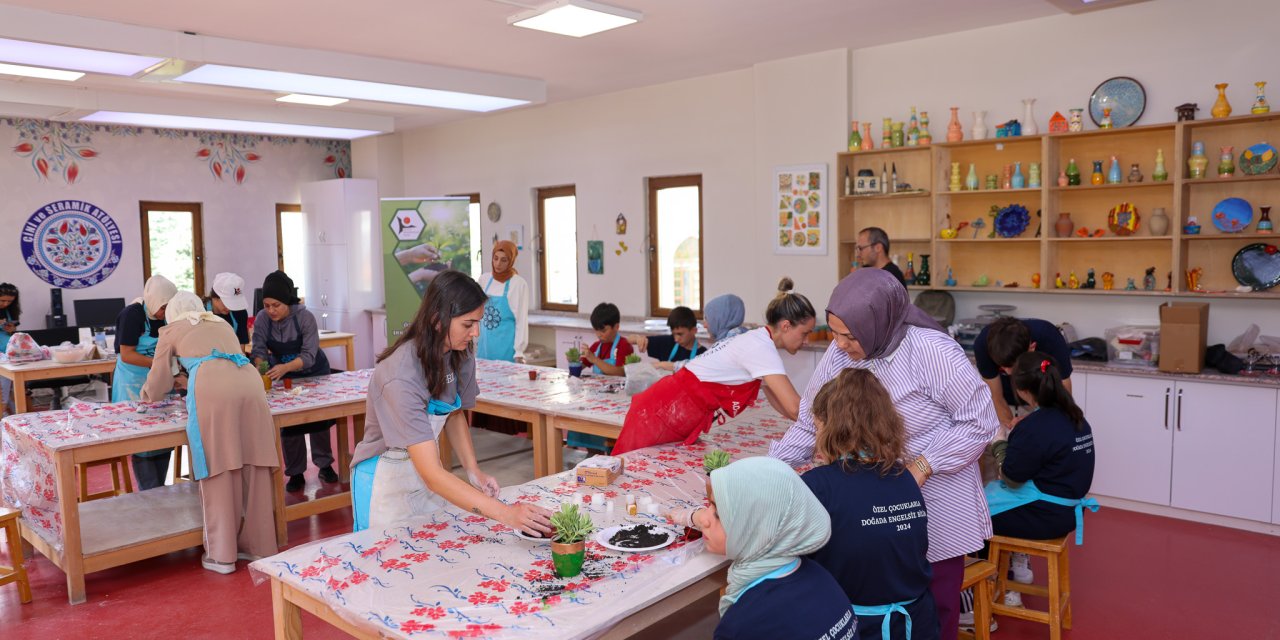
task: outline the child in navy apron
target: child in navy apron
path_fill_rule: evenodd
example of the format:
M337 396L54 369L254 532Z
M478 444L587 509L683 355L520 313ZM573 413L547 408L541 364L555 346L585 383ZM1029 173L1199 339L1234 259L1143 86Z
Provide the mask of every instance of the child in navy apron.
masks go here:
M326 355L319 347L318 327L314 315L300 303L292 280L284 272L276 271L266 277L263 286L263 310L255 316L252 357L255 362L267 361L271 366L267 373L273 380L329 375L331 371ZM319 480L328 483L338 482L339 477L332 467L334 461L329 431L333 424L330 420L288 427L280 432L285 465L285 475L289 476L286 486L287 491L299 491L305 487L304 473L307 467L306 446L309 437L312 460L319 469Z
M156 275L148 279L144 286L143 296L124 308L118 316L116 330L117 361L112 379L112 402L137 402L148 375L155 350L159 328L165 326L164 314L166 305L177 291L175 285L165 277ZM132 454L132 464L140 491L165 485L172 448Z
M0 311L3 315L0 326L0 354L5 353L9 341L13 333L17 331L21 310L19 291L15 285L7 283L0 283ZM16 412L12 395L13 391L12 382L6 378L0 378L0 415Z
M529 289L526 281L519 275L514 266L518 250L515 244L507 240L499 240L494 246L492 253L492 272L481 276L478 281L488 297L476 350L476 358L509 361L522 361L528 338L528 311Z

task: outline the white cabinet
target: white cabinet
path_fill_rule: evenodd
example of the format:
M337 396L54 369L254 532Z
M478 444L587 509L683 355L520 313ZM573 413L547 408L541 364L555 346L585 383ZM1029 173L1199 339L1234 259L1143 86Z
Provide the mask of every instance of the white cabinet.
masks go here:
M1276 391L1270 388L1191 382L1177 382L1173 403L1174 447L1171 506L1264 522L1272 519L1273 483L1259 480L1273 477L1275 451Z
M1084 414L1092 427L1095 445L1095 470L1092 493L1161 505L1170 505L1170 480L1172 472L1172 396L1174 383L1158 379L1091 374Z
M352 309L348 306L349 294L348 253L346 245L312 245L308 247L309 259L307 303L309 308L342 311Z
M1088 380L1088 374L1081 372L1073 372L1070 378L1072 396L1076 404L1083 409L1087 404Z

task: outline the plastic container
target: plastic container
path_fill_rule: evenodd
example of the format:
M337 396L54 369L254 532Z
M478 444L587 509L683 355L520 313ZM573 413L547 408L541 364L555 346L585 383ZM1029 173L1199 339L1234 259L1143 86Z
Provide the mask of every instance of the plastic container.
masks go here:
M73 364L84 360L86 349L79 345L73 345L66 344L50 348L50 353L54 361L61 364Z
M1124 325L1107 329L1105 334L1109 364L1115 365L1154 368L1158 363L1160 331L1158 326L1134 325Z

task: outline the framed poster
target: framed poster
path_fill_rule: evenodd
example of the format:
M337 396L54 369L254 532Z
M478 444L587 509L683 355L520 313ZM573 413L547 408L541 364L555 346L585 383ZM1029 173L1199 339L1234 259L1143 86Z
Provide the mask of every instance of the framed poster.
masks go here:
M775 167L770 187L771 205L772 235L775 254L826 255L828 250L828 177L826 164L810 164Z

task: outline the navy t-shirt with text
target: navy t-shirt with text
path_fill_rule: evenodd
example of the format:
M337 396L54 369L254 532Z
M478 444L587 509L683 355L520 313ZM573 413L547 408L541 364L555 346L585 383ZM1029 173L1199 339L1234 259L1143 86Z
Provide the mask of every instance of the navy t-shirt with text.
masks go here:
M1028 328L1033 350L1049 354L1056 362L1063 380L1069 379L1072 373L1071 354L1070 347L1056 326L1044 320L1028 318L1020 321ZM989 356L987 344L989 326L983 328L975 339L974 344L975 365L982 378L986 380L1001 378L1006 403L1012 406L1023 404L1014 394L1007 375L1002 374L999 365Z
M725 612L714 632L714 640L854 640L857 621L839 585L826 570L811 560L802 560L800 566L793 573L780 578L764 580L740 596L737 602Z
M1019 483L1034 480L1039 490L1046 494L1074 500L1085 497L1090 490L1095 468L1095 450L1091 428L1086 419L1078 429L1065 413L1053 408L1041 408L1024 417L1009 434L1006 456L1001 471L1007 479ZM1075 529L1075 508L1040 501L1017 508L1020 517L1038 520L1038 529L1044 538L1061 536Z

